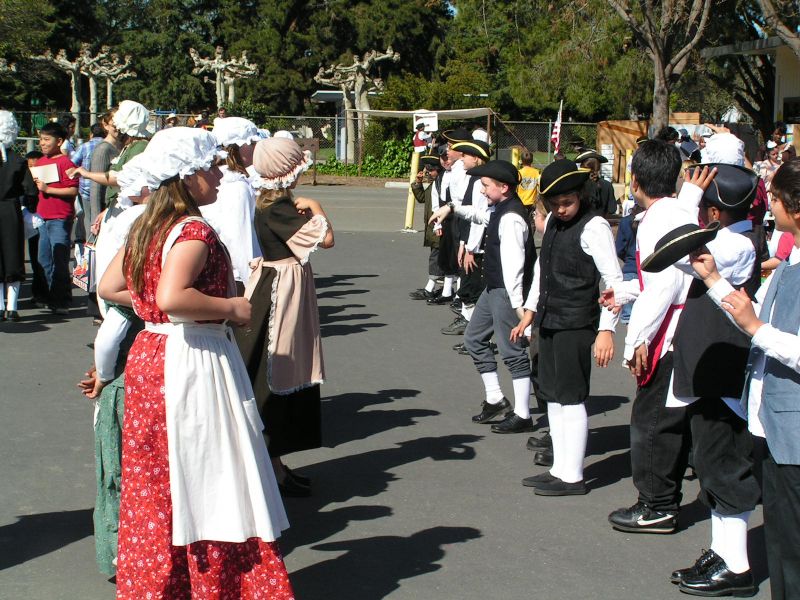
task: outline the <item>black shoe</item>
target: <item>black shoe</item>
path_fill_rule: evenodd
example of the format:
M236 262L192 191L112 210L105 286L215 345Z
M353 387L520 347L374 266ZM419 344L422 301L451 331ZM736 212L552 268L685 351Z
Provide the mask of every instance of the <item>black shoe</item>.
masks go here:
M548 470L540 474L522 479L522 485L528 487L537 487L543 483L549 483L553 481L557 478L550 473Z
M463 335L467 326L468 322L463 316L459 315L455 319L450 325L446 327L441 329L441 333L445 335Z
M429 292L426 290L421 288L409 293L409 297L414 300L427 300L438 297L438 292Z
M3 322L7 320L8 316L8 311L3 311L1 315L0 313L0 322Z
M496 418L504 416L507 411L511 408L509 401L504 397L500 403L494 404L483 401L480 413L472 417L472 421L477 424L484 424Z
M304 487L311 487L311 480L307 477L298 474L290 469L284 465L284 469L288 477L292 479L297 483Z
M278 487L281 495L284 497L307 497L311 496L311 490L309 487L301 485L294 479L291 476L287 475L282 483L278 483Z
M751 570L739 574L731 572L725 561L719 558L719 560L707 566L703 573L690 576L685 576L679 584L679 591L692 595L716 597L720 596L751 597L758 591Z
M559 478L555 477L551 482L542 482L535 486L534 491L536 495L551 496L584 495L588 492L584 480L572 483L565 482Z
M509 412L506 416L504 420L497 424L491 426L491 431L494 433L504 434L530 432L534 431L534 428L532 418L528 417L527 419L519 416L513 412Z
M13 322L17 322L20 320L19 313L16 311L5 311L4 316L4 320L7 320Z
M537 451L534 456L534 463L539 466L552 467L554 461L553 448L545 448Z
M450 304L450 308L455 312L460 313L463 307L463 303L461 299L459 298L455 298Z
M527 449L533 451L540 451L544 449L552 449L552 439L549 432L538 438L533 436L529 437L526 446Z
M699 575L705 572L707 568L711 566L722 559L712 550L703 550L702 554L696 561L692 567L677 570L673 571L670 577L670 581L675 584L679 584L685 577L691 577Z
M677 513L670 511L655 511L640 501L628 508L621 508L612 512L608 518L613 528L619 531L638 533L670 534L675 532L677 527Z
M450 309L453 313L457 315L461 315L462 313L462 309L460 305L456 306L454 304L456 303L451 303L450 305Z
M453 300L453 296L445 296L439 295L435 297L427 299L427 305L443 305L448 303Z

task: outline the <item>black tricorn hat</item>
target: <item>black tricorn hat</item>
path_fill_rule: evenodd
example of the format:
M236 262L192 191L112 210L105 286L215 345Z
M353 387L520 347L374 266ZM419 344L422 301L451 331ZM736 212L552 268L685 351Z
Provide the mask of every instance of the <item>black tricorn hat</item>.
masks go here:
M582 187L588 179L590 174L590 170L578 168L574 161L564 159L558 159L549 164L542 172L538 183L539 193L545 196L552 196L573 191Z
M488 143L478 140L471 140L469 141L457 142L453 143L452 148L454 150L459 151L465 154L481 158L486 161L490 160L490 146Z
M597 160L601 163L607 163L608 159L593 149L585 149L575 158L575 162L579 164L588 159L593 158Z
M519 172L513 164L504 160L494 160L479 166L467 170L467 174L471 176L483 177L487 177L503 183L515 188L521 181L521 177Z
M687 224L679 226L663 236L656 244L654 252L643 260L641 264L641 270L649 272L660 272L669 267L715 238L720 227L720 221L713 221L703 228L695 224Z
M447 140L452 143L465 141L472 141L472 137L470 133L464 128L456 128L458 129L449 130L442 132L442 136Z
M637 138L635 142L636 142L637 146L638 146L647 141L648 141L649 137L646 135L642 135Z
M439 168L441 166L440 159L438 155L424 155L419 158L419 165L423 167Z
M733 210L749 208L756 194L759 177L757 173L742 166L719 163L700 164L693 168L701 169L705 167L717 169L717 174L703 194L702 201L721 210Z

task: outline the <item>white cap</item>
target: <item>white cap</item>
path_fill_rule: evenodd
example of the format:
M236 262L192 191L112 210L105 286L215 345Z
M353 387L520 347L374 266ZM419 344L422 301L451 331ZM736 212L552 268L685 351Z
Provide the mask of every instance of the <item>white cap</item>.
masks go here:
M723 132L725 133L716 133L707 139L705 148L701 151L702 163L719 163L744 166L745 152L744 153L745 146L744 142L731 133Z
M16 142L19 131L17 122L14 116L11 112L4 110L0 110L0 153L4 162L7 160L6 149L10 147Z
M125 100L120 103L118 108L113 117L113 124L121 133L133 137L149 137L150 133L147 129L149 118L149 110L141 104L137 102L129 100Z
M262 139L258 129L254 123L247 119L239 117L227 117L223 119L218 118L214 122L212 133L217 139L221 146L226 146L230 145L243 146Z

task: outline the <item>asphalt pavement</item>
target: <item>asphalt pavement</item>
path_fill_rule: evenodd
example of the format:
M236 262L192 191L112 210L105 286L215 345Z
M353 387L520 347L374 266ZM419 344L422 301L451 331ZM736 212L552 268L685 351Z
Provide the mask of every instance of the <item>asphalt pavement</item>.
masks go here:
M614 532L607 523L608 513L637 499L630 478L628 423L634 384L617 357L609 368L593 370L586 473L589 495L563 498L539 497L519 483L522 478L541 471L525 448L527 434L499 435L469 421L482 401L482 384L469 359L450 349L460 339L438 332L453 319L449 309L410 300L407 293L426 282L427 256L420 233L402 233L406 194L401 190L339 186L301 186L296 193L319 199L328 213L336 231L336 247L313 254L321 317L327 381L323 387L323 448L286 457L287 465L313 479L314 496L285 500L292 526L280 540L298 600L472 600L521 598L655 600L683 597L667 578L673 569L691 565L711 541L707 512L697 500L697 481L686 480L679 532L668 537ZM0 600L113 599L114 587L95 567L91 517L94 498L92 407L74 386L91 361L91 344L96 331L82 308L74 308L67 317L54 317L23 302L21 323L0 323ZM760 509L750 521L750 560L761 587L757 598L768 598ZM510 396L510 380L501 364L501 383ZM617 353L621 354L622 331L617 334ZM416 227L422 226L417 205Z

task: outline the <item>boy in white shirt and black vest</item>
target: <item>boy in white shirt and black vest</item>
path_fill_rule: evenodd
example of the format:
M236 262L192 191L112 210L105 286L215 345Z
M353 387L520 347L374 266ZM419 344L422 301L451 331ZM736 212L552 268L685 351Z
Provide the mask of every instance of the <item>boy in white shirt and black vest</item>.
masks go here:
M510 340L511 331L523 313L523 303L529 289L535 256L533 234L528 223L528 213L515 191L520 181L519 171L508 161L496 160L469 170L468 175L479 176L489 207L484 209L474 206L448 206L433 214L431 220L440 221L453 211L460 218L487 226L484 264L486 288L480 295L465 333L465 345L483 381L486 395L479 414L472 417L474 423L486 423L505 415L502 421L491 426L494 433L517 433L534 431L529 409L530 389L530 362L527 351L519 342ZM501 356L512 377L514 393L514 410L500 388L495 357L490 345L493 335Z
M670 579L684 592L695 595L751 595L757 592L747 556L747 529L749 516L759 500L760 490L752 469L753 442L739 404L745 381L749 340L714 304L701 280L693 279L674 336L673 374L666 407L686 407L694 466L701 488L699 499L711 510L711 543L692 567L674 571ZM756 252L757 240L747 216L757 188L758 174L746 168L727 164L709 164L705 167L716 169L716 176L700 201L700 219L704 224L719 221L721 228L714 239L706 243L708 250L715 256L719 271L729 283L744 290L753 298L760 283L760 264ZM670 240L697 227L687 224L659 241L657 249ZM676 264L683 270L694 273L685 259Z
M708 287L708 297L725 312L750 339L751 344L741 405L747 415L749 431L756 436L765 437L768 450L763 466L762 496L765 534L772 600L786 600L800 598L800 434L800 305L797 300L800 295L800 160L794 159L781 166L771 181L771 208L778 230L791 233L794 238L794 246L788 260L783 262L755 295L756 308L746 290L735 291L732 285L722 277L711 255L705 254L693 259L692 265Z
M539 194L551 211L546 220L541 252L534 270L533 283L525 304L525 315L511 333L512 340L520 338L532 321L539 330L539 396L546 402L553 450L553 461L551 470L523 480L523 485L534 488L536 495L556 496L585 494L587 490L583 478L583 465L588 434L588 420L585 403L589 396L592 349L598 366L606 367L613 357L613 332L619 316L609 311L601 311L597 301L600 294L599 282L602 276L608 286L623 280L609 223L592 209L592 186L589 182L590 170L578 168L572 160L555 160L543 170L539 182Z

